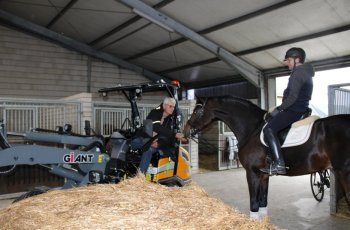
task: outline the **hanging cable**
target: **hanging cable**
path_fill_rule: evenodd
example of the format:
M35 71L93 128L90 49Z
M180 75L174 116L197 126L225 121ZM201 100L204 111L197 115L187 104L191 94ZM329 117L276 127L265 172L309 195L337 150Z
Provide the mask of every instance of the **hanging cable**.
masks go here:
M174 57L176 67L180 66L179 65L175 50L174 46L171 46L173 55ZM172 33L170 32L168 32L169 36L169 39L171 43L173 42L172 35ZM181 71L178 72L179 76L177 77L181 78L182 77L181 75Z

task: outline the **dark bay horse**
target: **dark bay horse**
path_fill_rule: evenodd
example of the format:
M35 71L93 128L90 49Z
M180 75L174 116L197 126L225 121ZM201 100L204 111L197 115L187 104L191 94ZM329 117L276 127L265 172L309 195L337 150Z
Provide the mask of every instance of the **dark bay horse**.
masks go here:
M233 97L212 97L210 98L201 98L197 99L197 104L192 114L185 127L184 132L186 136L192 135L202 130L212 122L218 120L223 121L234 133L238 141L238 154L241 164L245 169L249 189L251 218L258 218L267 215L267 206L269 175L263 173L258 169L266 167L267 148L261 144L259 136L265 122L263 117L266 112L254 104L247 100ZM283 148L282 152L284 156L286 165L289 167L286 176L295 176L313 173L328 168L332 168L336 178L345 193L350 208L350 115L336 115L316 120L312 129L309 140L305 143L299 146Z

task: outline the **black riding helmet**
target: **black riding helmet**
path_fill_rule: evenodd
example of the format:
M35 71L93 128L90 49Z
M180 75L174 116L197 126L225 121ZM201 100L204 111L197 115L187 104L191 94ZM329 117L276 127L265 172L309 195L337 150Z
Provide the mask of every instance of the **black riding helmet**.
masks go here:
M294 47L292 48L291 48L286 52L285 56L285 60L290 57L295 58L293 59L298 58L299 58L301 63L304 63L306 57L306 53L305 52L302 48Z

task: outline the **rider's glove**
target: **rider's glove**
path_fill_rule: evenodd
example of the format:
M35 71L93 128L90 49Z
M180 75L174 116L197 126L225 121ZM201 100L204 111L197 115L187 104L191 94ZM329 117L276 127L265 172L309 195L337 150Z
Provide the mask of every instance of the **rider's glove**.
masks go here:
M272 118L276 116L280 111L279 107L277 107L270 113L270 117Z
M267 112L264 116L264 120L267 122L268 121L278 114L281 110L280 111L279 107L276 107L276 108L271 111L272 112Z

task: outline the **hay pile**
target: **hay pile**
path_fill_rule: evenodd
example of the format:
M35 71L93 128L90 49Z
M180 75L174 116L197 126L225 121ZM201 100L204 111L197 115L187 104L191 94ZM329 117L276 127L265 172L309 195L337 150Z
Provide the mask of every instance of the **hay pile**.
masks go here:
M115 185L108 184L83 187L74 189L53 191L26 199L0 210L0 229L61 229L135 229L241 229L277 229L268 223L267 219L260 222L249 220L247 216L213 198L210 198L204 190L194 183L185 187L166 187L146 181L142 175Z

